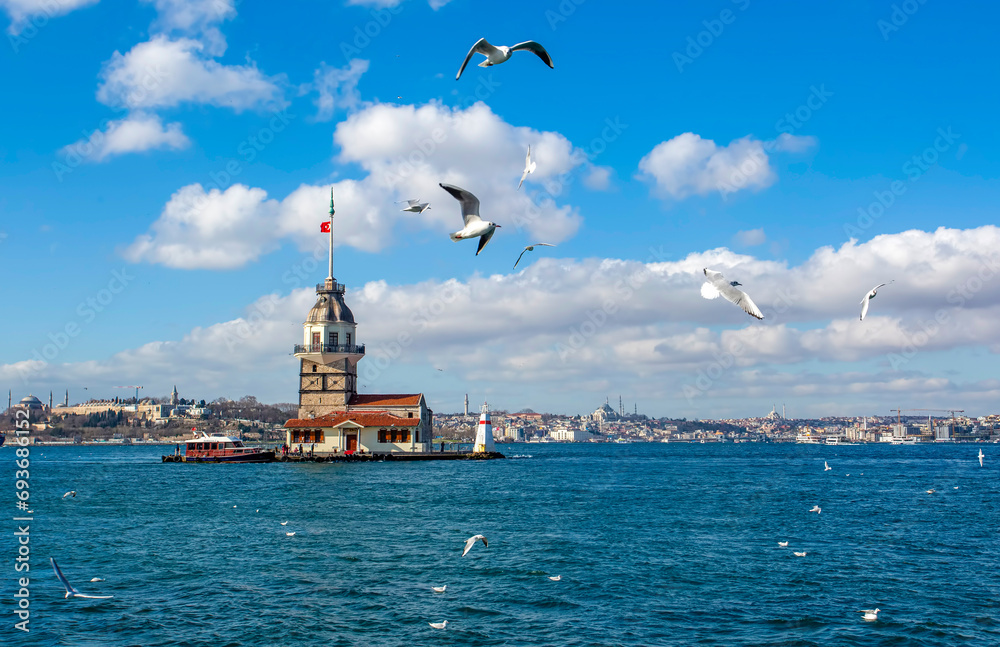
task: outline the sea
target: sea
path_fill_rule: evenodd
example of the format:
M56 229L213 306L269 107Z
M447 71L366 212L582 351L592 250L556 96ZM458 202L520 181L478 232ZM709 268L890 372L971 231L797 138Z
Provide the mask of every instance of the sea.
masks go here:
M911 646L1000 645L1000 445L984 444L819 446L792 444L499 444L508 460L312 464L206 465L161 463L174 446L38 446L30 448L30 573L15 573L17 501L13 448L0 449L9 513L0 537L0 644L88 647L152 646L553 646L696 645L783 646L890 645ZM115 596L107 600L66 599L48 559L55 558L72 585L85 594ZM29 634L15 628L20 599L30 602ZM476 533L488 539L461 556L466 539ZM877 622L863 621L861 610L880 608ZM27 597L15 597L25 574L30 578ZM986 467L975 458L982 447ZM428 625L448 620L444 630Z

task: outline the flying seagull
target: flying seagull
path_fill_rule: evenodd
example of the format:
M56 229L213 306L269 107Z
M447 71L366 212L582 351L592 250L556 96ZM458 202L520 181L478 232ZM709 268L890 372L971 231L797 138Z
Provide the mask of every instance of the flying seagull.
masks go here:
M447 585L442 585L444 586L436 587L431 587L434 592L437 593L443 593L446 591Z
M894 280L887 283L880 284L871 289L864 297L861 302L862 309L861 311L860 320L863 321L869 309L869 301L876 296L878 289L895 281Z
M474 54L479 53L487 57L485 61L479 63L479 67L488 67L506 62L515 51L526 50L533 52L550 68L554 68L551 58L543 46L534 41L527 41L517 44L512 47L502 46L496 47L487 42L485 38L482 38L472 46L456 76L456 81L460 78L466 66Z
M531 155L530 144L527 149L527 153L525 163L525 167L518 185L517 190L519 190L524 181L528 174L533 173L536 168L536 163L531 160Z
M461 205L462 214L465 225L463 229L450 235L451 241L458 241L464 239L479 237L479 243L476 255L480 253L493 236L495 229L501 226L493 222L485 221L479 216L480 201L474 194L455 186L441 183L439 185L459 201Z
M727 282L722 273L703 268L707 282L702 284L701 291L702 296L707 299L714 299L721 295L731 302L739 306L748 314L760 320L764 318L761 312L746 293L736 287L742 284L738 282Z
M827 461L824 461L824 471L828 471L832 469L828 464Z
M488 547L487 538L481 534L477 534L469 538L466 542L464 550L462 554L463 557L469 552L477 540L481 540L484 545Z
M557 576L551 576L547 579L549 579L552 581L560 581L561 579L561 575Z
M785 542L778 542L778 545L781 547L787 547L789 543L788 541L783 541Z
M513 267L515 269L520 260L524 253L529 251L533 251L536 246L554 246L556 245L545 243L535 243L525 247L519 256Z
M810 512L815 512L819 515L821 513L821 509L818 505L814 505L809 511Z
M877 621L877 616L880 611L879 607L875 609L865 610L860 611L864 614L863 619L867 621Z
M430 203L422 203L417 199L409 199L405 201L409 205L400 211L408 212L421 213L430 208ZM404 201L397 201L397 204Z
M439 629L446 629L448 622L449 621L445 620L439 623L428 623L432 628Z
M62 498L64 499L68 497L75 497L77 493L76 491L69 491L64 494Z
M56 575L66 589L65 599L71 597L86 599L110 599L115 596L97 596L82 594L69 583L61 571L54 559L50 557L50 561Z
M981 448L979 449L978 458L981 467L983 467L983 463L984 455Z

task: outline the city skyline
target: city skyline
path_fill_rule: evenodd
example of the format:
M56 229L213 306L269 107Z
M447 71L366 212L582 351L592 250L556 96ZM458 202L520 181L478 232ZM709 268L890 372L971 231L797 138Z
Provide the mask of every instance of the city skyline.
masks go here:
M991 117L1000 96L988 80L999 60L985 31L997 9L918 4L909 14L890 3L825 10L791 3L694 3L630 12L598 4L509 2L486 15L467 1L407 0L305 5L315 20L223 1L202 6L166 1L123 4L64 2L57 15L43 3L6 4L8 86L18 99L3 106L0 296L11 306L0 345L0 382L21 393L55 390L113 398L115 385L144 384L150 393L168 393L174 383L206 400L252 394L266 402L297 401L295 346L327 266L327 236L321 232L332 186L337 198L335 271L368 352L359 365L359 389L365 393L425 392L430 409L447 411L466 394L508 408L584 413L619 391L652 417L719 419L765 415L775 401L801 417L881 415L910 403L991 413L1000 391L994 365L1000 342L1000 232L991 209L1000 190ZM494 68L468 67L459 82L453 78L470 46L483 35L496 44L538 39L552 55L554 70L526 53ZM461 225L459 206L437 183L453 183L479 195L484 217L504 225L477 257L474 243L447 239ZM724 301L699 295L705 266L741 283L766 316L759 323ZM863 321L857 316L864 292L888 280ZM608 33L629 33L628 48L594 47ZM517 188L528 144L538 168ZM405 198L431 202L421 214L400 211ZM541 241L557 245L534 250L511 269L522 247Z

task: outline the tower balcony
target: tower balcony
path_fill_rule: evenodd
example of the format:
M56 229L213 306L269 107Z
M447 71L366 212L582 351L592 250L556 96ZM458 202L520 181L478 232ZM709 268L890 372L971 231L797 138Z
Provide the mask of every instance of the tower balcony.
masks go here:
M365 355L365 345L323 344L311 344L307 345L295 345L294 350L294 355L305 354L332 354L361 355Z
M346 290L345 284L339 283L333 280L328 280L323 283L317 284L316 289L317 293L332 292L340 294L344 294Z

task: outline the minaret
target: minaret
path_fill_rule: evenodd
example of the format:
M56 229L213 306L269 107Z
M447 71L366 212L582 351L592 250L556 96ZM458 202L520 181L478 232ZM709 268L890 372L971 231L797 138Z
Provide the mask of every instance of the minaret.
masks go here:
M50 414L53 408L53 391L51 390L50 389L49 406L50 407L48 407Z
M469 415L469 401L468 394L465 394L464 407L464 415L467 416Z
M365 355L365 345L357 343L356 324L353 314L344 301L346 287L336 281L333 275L334 217L334 196L331 188L330 219L329 227L330 237L329 274L324 283L316 285L317 300L303 324L303 344L294 346L294 354L300 361L299 418L314 417L337 411L345 411L351 400L357 393L357 364Z
M175 406L179 404L179 395L175 384L172 389L170 404Z
M64 402L64 406L68 407L69 406L68 399L68 387L65 392Z
M786 413L785 405L783 402L782 420L786 419L786 417L785 413Z
M481 408L481 414L478 426L474 446L473 453L492 453L496 451L493 438L491 422L488 403L484 403Z

